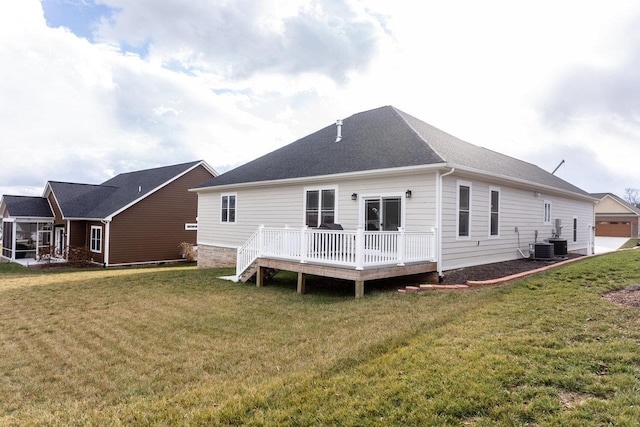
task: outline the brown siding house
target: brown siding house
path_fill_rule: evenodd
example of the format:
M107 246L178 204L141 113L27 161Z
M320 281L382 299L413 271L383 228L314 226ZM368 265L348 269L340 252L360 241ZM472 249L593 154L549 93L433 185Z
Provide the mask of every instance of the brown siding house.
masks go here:
M138 263L174 260L181 257L179 244L183 241L196 245L196 229L186 229L186 223L192 224L196 223L197 211L197 195L187 190L211 178L211 174L205 167L201 166L182 176L149 196L144 200L132 206L114 217L110 225L110 233L109 262L114 265L130 263L134 261Z
M181 260L180 244L184 241L196 245L197 195L188 190L216 176L216 172L202 160L186 163L120 174L101 184L97 185L49 181L46 186L42 198L21 198L17 196L3 196L3 204L9 203L14 212L20 211L22 218L14 221L29 221L30 210L38 210L39 218L33 225L39 229L45 224L46 231L38 233L44 242L47 238L58 257L67 257L70 249L85 248L91 262L108 266L166 262ZM3 258L15 259L17 249L3 250ZM34 246L43 247L39 240ZM28 255L36 256L33 249Z

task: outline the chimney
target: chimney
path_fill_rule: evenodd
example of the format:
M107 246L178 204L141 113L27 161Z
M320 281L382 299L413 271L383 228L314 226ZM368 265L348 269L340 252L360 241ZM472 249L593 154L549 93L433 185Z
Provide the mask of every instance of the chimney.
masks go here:
M342 120L339 119L336 121L337 131L336 143L341 141L342 139L342 134L341 130L342 126Z

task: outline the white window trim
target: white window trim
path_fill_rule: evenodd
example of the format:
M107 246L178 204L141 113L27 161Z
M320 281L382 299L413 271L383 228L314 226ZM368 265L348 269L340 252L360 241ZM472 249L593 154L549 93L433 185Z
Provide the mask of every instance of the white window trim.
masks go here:
M233 192L235 193L221 193L220 196L220 207L218 212L219 216L219 222L220 224L229 225L236 224L238 221L238 199L237 192ZM223 198L225 197L229 197L231 196L235 197L235 214L234 221L228 221L230 220L224 221L222 219L222 214Z
M552 219L553 215L552 210L552 202L549 200L544 200L543 205L543 224L546 225L552 225ZM547 211L546 206L548 205L549 207L549 214L547 219L546 215Z
M91 226L90 237L90 252L95 253L102 253L103 234L101 226ZM93 238L94 230L97 230L99 238L95 240L98 244L98 248L94 248L94 240Z
M456 184L456 227L455 232L456 236L456 240L466 241L471 240L472 230L472 206L473 196L472 183L467 181L458 180ZM465 186L469 188L469 213L468 236L460 236L460 186Z
M301 223L303 227L306 225L306 209L307 191L319 191L320 193L324 190L334 190L334 224L340 224L339 219L339 186L313 186L311 187L303 187L302 208L302 214ZM321 201L319 198L319 204Z
M500 238L501 218L502 199L501 195L501 191L500 187L496 187L490 186L489 189L489 205L488 228L488 239L496 239ZM497 234L491 234L491 222L492 212L491 208L492 198L492 192L498 192L498 209L497 213L498 215Z
M197 231L198 229L198 224L196 223L185 223L185 230L188 231Z

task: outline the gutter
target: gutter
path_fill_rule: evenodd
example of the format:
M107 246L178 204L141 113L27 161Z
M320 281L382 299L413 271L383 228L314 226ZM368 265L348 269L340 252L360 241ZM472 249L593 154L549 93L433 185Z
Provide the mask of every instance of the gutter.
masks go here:
M443 163L420 165L393 168L368 170L324 175L309 176L262 181L246 182L238 182L229 184L213 185L206 187L197 187L189 189L190 192L210 192L227 191L239 188L250 188L303 183L308 182L314 182L320 180L342 180L352 178L358 178L372 176L377 177L389 175L407 174L424 171L438 170L447 165Z

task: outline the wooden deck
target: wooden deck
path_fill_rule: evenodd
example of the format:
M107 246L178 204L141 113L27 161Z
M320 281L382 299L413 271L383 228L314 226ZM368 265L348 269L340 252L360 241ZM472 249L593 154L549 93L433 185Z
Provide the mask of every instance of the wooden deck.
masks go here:
M411 275L429 273L436 273L436 281L437 279L437 262L424 262L409 264L401 266L394 266L374 267L361 270L352 269L322 265L317 265L284 260L265 258L258 258L255 262L254 266L256 270L256 283L258 287L263 286L264 282L264 269L270 269L290 271L298 273L297 293L305 294L305 276L308 274L319 276L350 280L354 281L355 285L355 298L363 298L365 282L371 280L390 278Z

